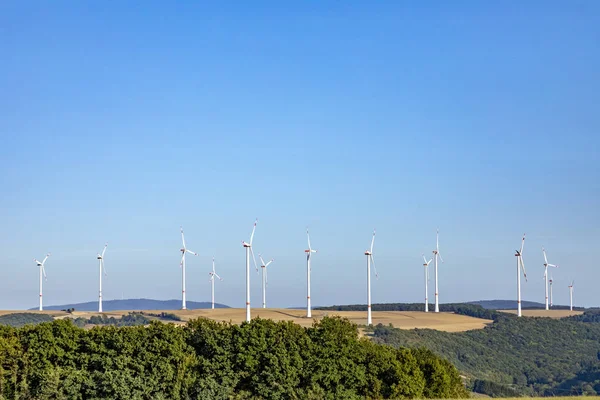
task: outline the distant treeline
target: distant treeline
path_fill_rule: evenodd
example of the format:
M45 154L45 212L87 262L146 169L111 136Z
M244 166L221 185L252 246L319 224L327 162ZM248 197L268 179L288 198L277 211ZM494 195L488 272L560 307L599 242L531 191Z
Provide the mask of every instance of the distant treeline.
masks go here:
M202 319L193 320L182 326L154 321L145 326L125 327L99 326L89 330L80 329L67 319L15 328L0 325L0 399L260 399L315 399L458 398L469 396L454 365L425 349L395 348L374 343L366 338L359 338L357 326L343 319L326 317L308 329L293 323L258 319L238 325Z
M15 327L20 327L24 326L28 324L36 324L44 322L49 322L54 320L51 316L45 314L27 313L13 313L0 316L0 325L5 325Z
M581 315L561 319L539 318L518 318L514 315L499 313L493 315L494 323L483 329L454 333L443 332L429 329L402 330L378 324L371 333L375 342L400 347L427 348L451 362L464 374L470 378L469 387L474 391L496 397L526 395L539 395L548 396L588 394L594 395L600 392L600 310L590 310Z

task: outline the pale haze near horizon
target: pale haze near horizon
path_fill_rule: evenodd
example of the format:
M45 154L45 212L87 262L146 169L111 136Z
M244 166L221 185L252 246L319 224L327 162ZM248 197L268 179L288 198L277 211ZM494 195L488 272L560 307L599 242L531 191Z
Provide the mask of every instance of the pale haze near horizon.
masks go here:
M568 284L575 279L575 305L598 306L595 294L600 273L595 266L600 230L599 193L600 6L594 2L532 1L495 4L472 1L450 6L439 2L426 7L415 2L285 4L264 1L233 6L145 3L143 8L130 4L34 3L5 2L0 7L0 139L0 309L23 309L38 305L38 269L32 260L50 252L43 298L46 305L98 300L98 267L96 255L108 241L103 299L133 298L180 299L181 290L179 225L184 227L188 248L201 254L187 257L187 300L209 301L211 257L224 281L216 283L216 301L236 308L245 306L245 260L241 240L248 240L255 217L259 219L253 248L275 262L269 267L268 305L275 308L306 305L306 226L310 227L313 247L319 250L312 260L312 305L366 303L366 256L373 228L377 229L374 256L380 278L372 281L373 302L423 302L422 252L429 258L440 228L440 302L516 298L516 261L514 253L526 231L524 259L529 278L522 291L524 300L544 302L542 245L558 269L553 270L555 304L568 304ZM252 272L252 307L260 307L260 276ZM433 269L429 298L433 303Z

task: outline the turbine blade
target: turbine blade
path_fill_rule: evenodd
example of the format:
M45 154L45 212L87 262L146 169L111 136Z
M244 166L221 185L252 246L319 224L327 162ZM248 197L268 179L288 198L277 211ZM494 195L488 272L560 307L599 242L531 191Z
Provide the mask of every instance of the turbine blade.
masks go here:
M185 259L185 253L186 252L182 253L182 257L180 263L180 268L182 267Z
M427 261L423 253L422 255L424 263L425 264L427 264Z
M184 232L182 228L183 227L180 227L182 240L183 247L184 249L186 248L184 236Z
M525 232L522 239L522 243L521 245L520 252L519 252L522 256L524 247L525 236Z
M526 281L527 281L527 278L525 269L523 260L521 256L519 256L518 259L519 259L522 270L524 276Z
M250 246L250 251L252 255L253 260L255 267L257 274L258 272L258 268L255 257L253 250L252 246L251 248Z
M542 247L543 254L545 262L545 264L548 264L546 253L544 247Z
M556 268L558 268L558 265L550 264L548 264L548 266Z
M266 265L265 264L265 263L260 253L259 254L259 258L261 262L261 267Z
M439 229L437 229L436 232L436 249L439 253Z
M44 278L47 280L47 277L44 266L43 267L43 263L42 266L41 266Z
M373 249L375 237L376 232L374 228L372 239L370 250L371 253L373 253Z
M265 267L268 267L274 260L275 259L271 259L266 265L265 263Z
M253 240L254 235L257 223L258 220L256 219L254 223L253 229L251 235L249 244L251 245L249 246L252 246Z
M220 280L222 281L223 280L219 275L215 273L213 276L215 276Z
M371 260L371 264L373 267L373 269L377 279L378 279L378 275L375 265L374 259L372 253L370 256Z
M442 263L444 263L444 261L443 257L442 257L440 252L438 250L438 255Z
M101 256L103 259L106 250L107 248L107 243L106 243L102 252Z
M43 260L42 263L42 265L45 264L46 261L50 255L50 253L47 253L47 254Z
M101 261L102 270L103 270L105 276L107 276L107 273L105 269L104 263L104 259L99 260Z
M268 285L268 268L265 267L265 272L264 270L265 278L265 287L269 286Z
M198 256L198 253L196 253L187 249L186 248L186 252L192 254L196 256Z
M309 253L312 252L312 248L311 246L309 233L308 226L306 232L307 233L308 245Z

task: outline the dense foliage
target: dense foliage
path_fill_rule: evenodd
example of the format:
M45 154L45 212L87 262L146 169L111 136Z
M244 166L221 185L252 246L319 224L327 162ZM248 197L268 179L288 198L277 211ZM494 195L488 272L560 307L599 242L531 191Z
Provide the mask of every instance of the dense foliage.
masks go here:
M110 317L104 314L93 316L87 319L82 317L78 317L73 321L77 326L82 327L89 325L109 325L121 327L128 326L137 326L150 324L151 320L145 316L144 316L142 312L130 312L129 314L121 316L120 318Z
M35 324L39 323L52 321L54 319L50 316L45 314L27 313L13 313L0 316L0 325L6 325L14 327L20 327L24 326L28 324Z
M239 326L199 318L181 326L154 321L145 326L128 327L100 326L87 331L77 327L67 319L20 328L0 327L0 398L5 399L168 399L355 399L370 398L463 397L467 395L457 371L450 363L436 356L430 350L399 348L380 345L359 337L357 326L341 318L325 318L308 329L290 322L279 322L257 319Z
M472 378L471 383L473 390L495 396L513 396L518 394L559 395L587 393L591 394L600 393L600 377L598 373L600 353L600 324L579 322L594 319L586 313L578 318L573 317L557 320L546 318L517 318L511 315L496 315L493 324L483 329L457 333L450 333L426 329L404 330L378 325L373 330L374 341L400 347L425 347L453 363L459 370Z

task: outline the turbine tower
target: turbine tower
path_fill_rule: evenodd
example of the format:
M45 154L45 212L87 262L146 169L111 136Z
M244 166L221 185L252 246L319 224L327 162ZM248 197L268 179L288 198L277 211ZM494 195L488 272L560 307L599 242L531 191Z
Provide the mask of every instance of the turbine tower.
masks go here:
M553 305L553 292L552 288L553 282L552 274L550 274L549 284L550 296L550 307L554 306Z
M567 286L569 287L570 297L570 311L574 310L573 309L573 294L574 280L573 282L572 280L571 285Z
M211 309L214 309L214 287L215 277L222 281L223 279L216 273L215 268L215 259L213 256L212 263L212 272L209 272L211 284Z
M180 266L182 270L182 310L186 310L186 276L185 272L186 262L186 253L189 253L193 255L198 256L198 254L187 249L185 242L183 229L180 226L183 247L180 250L182 254L181 263L180 261Z
M429 278L428 267L430 263L431 263L433 259L431 259L427 261L424 255L425 254L422 254L424 263L422 264L425 268L425 312L428 312L428 284Z
M101 254L99 253L97 254L97 258L99 261L99 295L98 312L102 313L103 312L102 303L102 276L104 271L104 275L106 275L106 271L104 265L104 255L107 248L107 243L106 243L103 250Z
M521 268L526 281L527 279L523 261L522 256L524 245L525 237L524 233L522 240L522 242L520 250L516 250L515 256L517 257L517 313L518 317L522 317L521 306Z
M268 263L265 263L261 255L259 253L259 258L261 262L262 276L262 308L265 309L266 307L266 287L268 283L267 271L267 267L275 260L271 259Z
M250 303L250 254L251 254L255 264L255 268L257 268L256 262L252 248L252 244L255 231L257 223L257 218L254 223L254 224L249 243L242 241L243 247L245 248L246 256L246 322L250 322L251 318Z
M317 253L317 250L312 249L310 239L308 228L307 229L308 249L304 251L307 255L307 313L306 317L311 319L311 300L310 296L311 294L310 290L311 278L311 253Z
M548 262L546 254L544 247L542 247L542 251L544 256L545 263L543 264L545 269L544 271L545 287L545 310L549 310L548 286L549 283L548 278L548 269L549 265L551 267L558 268L558 265L550 264Z
M439 306L438 285L438 256L442 262L443 263L444 261L439 251L439 228L436 232L436 249L432 251L433 254L435 278L435 312L438 313L439 311Z
M373 248L375 236L375 229L373 233L372 240L370 250L366 250L364 254L367 256L367 325L372 325L372 321L371 298L371 266L372 264L377 278L379 277L376 270L374 261L373 256Z
M44 266L46 261L51 254L47 253L46 257L41 262L36 259L34 259L35 264L36 263L40 270L39 279L39 311L43 311L43 303L42 299L43 295L42 296L43 290L43 283L42 274L45 279L46 275Z

